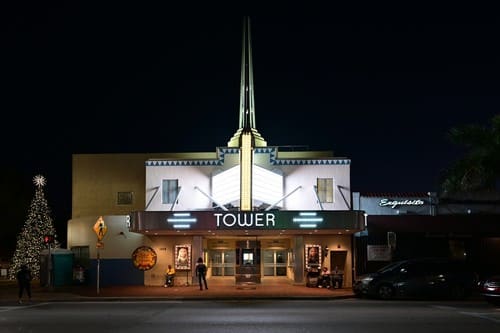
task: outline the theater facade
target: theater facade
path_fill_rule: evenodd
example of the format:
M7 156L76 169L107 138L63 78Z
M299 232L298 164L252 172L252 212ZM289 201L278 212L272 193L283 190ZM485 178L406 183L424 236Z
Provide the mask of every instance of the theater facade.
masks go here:
M294 284L305 284L306 271L314 266L338 267L344 271L344 287L350 288L356 259L354 234L364 230L367 218L362 210L353 210L350 179L350 158L334 156L331 151L313 151L287 147L269 145L257 129L255 119L252 57L249 19L244 19L243 30L239 122L235 126L236 130L224 146L217 146L213 152L155 153L133 154L73 154L73 197L72 218L68 223L68 246L75 254L75 260L87 268L88 283L95 283L98 275L101 285L138 284L149 285L163 285L165 268L171 263L177 270L176 284L196 284L194 265L200 256L208 266L208 279L216 279L229 285L244 283L264 283L268 280L286 280ZM106 224L106 235L99 240L93 227L101 216ZM309 257L312 248L316 254L314 258Z

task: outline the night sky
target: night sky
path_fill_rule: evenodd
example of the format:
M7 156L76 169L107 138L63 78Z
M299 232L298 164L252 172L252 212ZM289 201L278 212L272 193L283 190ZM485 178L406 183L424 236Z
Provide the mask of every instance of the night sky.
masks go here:
M71 155L81 153L124 153L214 151L216 146L225 146L238 127L238 118L241 53L242 15L190 15L155 7L86 8L80 3L62 6L28 5L10 8L2 26L2 58L1 81L3 120L1 165L3 190L1 200L5 216L1 242L11 247L27 216L29 204L34 195L33 176L40 173L47 177L46 195L58 230L64 241L67 221L71 215ZM336 156L350 158L352 192L418 192L437 191L440 172L460 156L462 150L446 140L446 132L453 127L471 123L487 125L500 108L498 35L499 25L494 20L422 19L336 20L327 17L271 16L251 16L257 129L271 146L289 145L306 146L312 150L332 150Z

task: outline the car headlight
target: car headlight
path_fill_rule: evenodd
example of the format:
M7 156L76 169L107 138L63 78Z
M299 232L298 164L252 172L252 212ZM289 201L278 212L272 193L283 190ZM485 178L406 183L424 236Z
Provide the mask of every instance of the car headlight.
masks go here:
M373 277L365 277L361 279L361 283L364 284L369 284L373 279Z

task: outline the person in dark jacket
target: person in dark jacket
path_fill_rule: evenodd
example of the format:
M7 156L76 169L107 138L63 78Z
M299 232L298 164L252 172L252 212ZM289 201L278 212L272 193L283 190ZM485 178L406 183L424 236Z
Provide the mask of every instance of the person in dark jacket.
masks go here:
M31 302L31 286L32 276L31 271L27 265L23 264L18 272L17 272L16 276L18 283L19 288L18 295L18 303L22 305L22 297L24 293L25 290L26 292L28 297L28 301Z
M200 290L203 290L202 280L206 289L208 289L206 278L207 266L203 263L203 259L200 257L199 257L196 264L196 274L198 277L199 284Z

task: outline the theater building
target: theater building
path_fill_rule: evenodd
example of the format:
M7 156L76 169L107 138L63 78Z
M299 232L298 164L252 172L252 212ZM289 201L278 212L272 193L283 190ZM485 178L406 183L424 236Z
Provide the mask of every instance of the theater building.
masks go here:
M269 145L257 129L255 119L252 58L249 20L244 20L240 96L239 121L235 126L236 131L223 146L218 146L211 152L120 154L73 154L72 218L68 223L68 246L75 254L75 260L87 268L89 283L95 283L98 269L101 285L140 284L153 286L164 284L164 271L169 263L176 266L177 271L176 284L196 284L194 267L196 259L200 257L208 264L207 277L231 285L242 283L265 283L269 280L285 280L298 285L305 284L305 271L312 266L340 267L344 272L344 287L351 287L356 258L354 234L363 230L366 222L364 212L353 209L350 179L350 158L336 157L329 151L290 150L285 147ZM101 216L106 227L104 236L97 222ZM307 257L310 249L318 250L314 258Z

